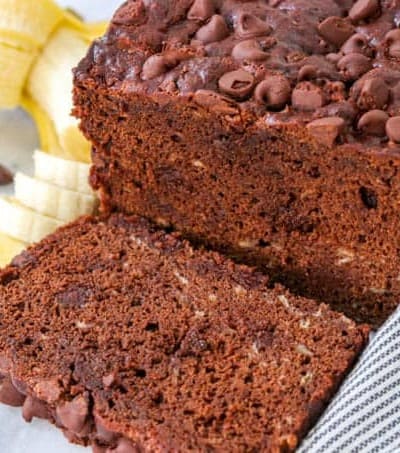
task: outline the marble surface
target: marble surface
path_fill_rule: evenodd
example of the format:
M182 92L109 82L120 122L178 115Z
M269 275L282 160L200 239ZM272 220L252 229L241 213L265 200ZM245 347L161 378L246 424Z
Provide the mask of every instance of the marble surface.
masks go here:
M68 444L61 432L43 421L35 420L29 425L22 420L20 409L16 409L0 406L0 453L79 453L90 452L90 449L85 449ZM33 123L25 113L19 110L15 111L0 112L0 162L14 171L19 170L30 173L32 165L32 152L37 145L37 134ZM71 7L86 17L91 20L102 20L109 17L122 0L59 0L60 4ZM0 193L11 193L12 186L0 188Z

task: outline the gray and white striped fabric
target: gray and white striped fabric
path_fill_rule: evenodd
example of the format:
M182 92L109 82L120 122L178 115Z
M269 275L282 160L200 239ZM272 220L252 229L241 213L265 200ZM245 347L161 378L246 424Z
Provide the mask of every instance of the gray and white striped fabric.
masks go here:
M355 368L346 381L316 426L309 434L298 450L298 453L359 453L385 453L400 452L400 311L398 310L376 334Z

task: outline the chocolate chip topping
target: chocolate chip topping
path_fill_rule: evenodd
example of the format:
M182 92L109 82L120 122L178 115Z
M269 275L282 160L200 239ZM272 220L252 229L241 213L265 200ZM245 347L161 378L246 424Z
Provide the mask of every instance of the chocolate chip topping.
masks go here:
M367 57L361 54L357 53L349 53L340 59L338 63L338 68L344 76L345 80L350 81L355 81L372 68L372 64L371 60Z
M366 80L363 85L357 103L358 107L362 110L367 110L380 109L384 108L387 104L389 97L389 88L385 82L385 81L380 78L372 78Z
M233 97L239 99L244 99L251 94L254 86L254 76L248 72L242 69L240 69L235 71L229 72L225 74L220 78L219 82L219 87L222 92L232 96Z
M392 30L386 34L385 38L385 42L388 48L388 56L392 58L400 59L400 29L394 29L396 30Z
M368 133L366 127L358 128L358 120L371 110L385 110L391 117L400 114L400 91L396 86L400 81L400 70L398 64L400 57L400 22L397 2L372 0L318 2L301 0L270 1L248 0L196 0L171 3L160 0L150 2L136 2L128 0L116 15L105 38L95 43L87 61L94 59L108 86L113 86L148 95L164 93L188 97L198 104L225 115L235 115L243 109L249 112L248 120L263 105L269 110L279 111L286 107L285 112L278 112L285 120L302 122L311 120L303 112L333 113L338 111L337 105L347 100L353 105L346 107L346 120L349 126L342 140L353 142L352 134L358 141L365 130L363 141L370 140L373 147L377 144L376 137ZM226 74L242 70L253 75L255 88L246 82L246 89L233 89ZM378 69L391 72L390 80L381 77L359 86L360 79L374 79L371 74ZM268 80L271 76L284 79L276 89L270 86ZM171 50L185 49L186 57L170 55ZM331 92L332 83L343 83L340 89ZM353 122L347 120L351 110ZM313 84L308 86L298 85L306 82Z
M261 104L265 104L266 107L271 110L279 110L283 109L290 99L291 93L291 86L288 80L282 76L276 75L269 77L265 80L259 83L255 91L255 97L257 101Z
M270 26L267 23L256 16L248 13L243 13L238 16L237 22L235 26L235 33L241 38L247 39L259 36L266 36L270 34L272 30Z
M293 107L299 110L304 111L311 111L323 106L325 102L323 90L318 86L310 82L300 82L293 91L292 96L292 103Z
M189 11L187 16L189 20L195 20L204 21L210 18L214 14L215 10L214 0L195 0L192 6Z
M196 34L195 38L205 44L223 40L225 38L229 35L229 31L226 23L223 17L219 15L213 15L208 23L199 29Z
M7 405L15 407L21 407L25 400L25 396L18 391L13 384L9 377L0 378L0 402Z
M332 147L336 140L343 131L345 127L345 121L340 117L328 117L324 118L321 118L313 121L306 126L309 132L315 139L319 143L328 147Z
M7 185L13 182L13 174L4 166L0 164L0 186L3 185Z
M380 110L372 110L362 115L358 123L358 129L367 135L371 135L380 137L385 136L385 131L386 123L389 118L388 114L384 111Z
M79 434L84 427L88 416L89 410L89 403L87 395L79 395L72 400L61 405L56 408L56 413L59 420L63 426L74 433Z
M264 60L268 57L268 53L264 52L261 47L259 43L253 39L241 41L233 48L232 53L232 57L239 61L243 60L248 61L260 61Z
M324 20L318 27L319 34L327 41L332 44L339 47L354 33L354 29L353 25L346 20L340 17L336 17L332 16Z
M356 23L357 22L368 19L376 14L379 10L379 0L357 0L349 12L349 16L352 21Z
M386 124L386 131L387 135L391 141L395 143L400 144L400 116L396 116L389 119Z

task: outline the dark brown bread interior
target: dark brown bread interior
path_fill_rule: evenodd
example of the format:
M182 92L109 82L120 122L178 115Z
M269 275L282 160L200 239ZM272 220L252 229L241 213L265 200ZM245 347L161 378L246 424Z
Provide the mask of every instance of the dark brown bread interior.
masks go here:
M116 210L145 216L153 221L180 231L188 238L260 268L271 277L271 282L281 282L296 293L327 302L353 319L379 326L394 310L400 299L400 230L398 226L398 207L400 202L399 149L394 128L400 111L400 72L394 54L397 2L383 0L379 9L359 12L352 1L288 0L281 2L221 0L195 3L196 11L191 10L192 1L151 1L151 7L143 2L131 0L118 11L106 36L97 42L77 69L75 79L75 113L82 121L82 130L94 144L91 183L100 193L104 212ZM260 103L259 88L273 79L281 87L290 84L282 112ZM238 62L236 44L243 41L243 35L265 51L265 61L252 61L259 53ZM239 67L241 71L237 85L243 89L243 69L253 83L245 98L220 81ZM338 21L347 24L345 30L352 36L332 39L330 26ZM215 42L209 43L203 34L218 22L222 28L213 29ZM220 17L208 21L210 10ZM357 66L359 75L348 75ZM364 70L354 62L365 61ZM244 34L243 23L250 27ZM221 16L227 25L221 25Z
M323 305L291 295L280 286L267 291L265 277L243 266L239 266L213 252L197 251L176 237L151 229L145 221L113 215L109 220L85 218L63 228L15 259L13 264L0 273L0 401L23 407L23 415L28 422L34 417L45 418L60 427L72 442L93 446L96 452L159 452L216 451L221 452L292 451L321 412L367 340L368 330Z

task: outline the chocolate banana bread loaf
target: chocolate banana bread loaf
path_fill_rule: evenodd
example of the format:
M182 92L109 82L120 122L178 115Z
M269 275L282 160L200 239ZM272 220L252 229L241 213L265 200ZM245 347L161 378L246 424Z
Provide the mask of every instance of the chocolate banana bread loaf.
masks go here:
M399 216L400 194L400 0L129 0L118 10L105 37L96 41L75 72L75 113L82 121L82 130L94 145L91 183L101 196L103 210L138 214L183 232L187 237L266 270L273 282L279 281L290 287L294 292L328 302L351 317L378 325L394 310L400 300L400 239Z
M23 416L28 422L34 417L45 418L62 429L70 441L93 446L95 452L264 452L293 451L328 401L366 342L368 330L323 305L291 295L281 287L266 290L266 277L246 267L236 265L214 252L195 250L176 236L153 230L142 220L113 215L110 219L84 218L62 229L17 257L9 267L0 272L0 401L23 408Z

